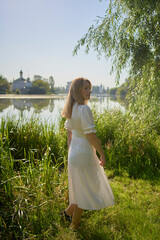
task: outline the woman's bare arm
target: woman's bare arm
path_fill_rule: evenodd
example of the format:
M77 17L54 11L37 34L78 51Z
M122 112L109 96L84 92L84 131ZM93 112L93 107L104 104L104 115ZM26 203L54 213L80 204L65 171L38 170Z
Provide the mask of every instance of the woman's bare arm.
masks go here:
M101 156L100 160L101 158L101 163L99 164L104 165L106 163L104 151L103 151L100 140L99 139L96 135L95 133L90 133L85 135L87 135L87 138L91 145L93 145L93 146L100 155Z
M72 137L72 132L68 130L67 131L67 138L68 150L70 145L70 144Z

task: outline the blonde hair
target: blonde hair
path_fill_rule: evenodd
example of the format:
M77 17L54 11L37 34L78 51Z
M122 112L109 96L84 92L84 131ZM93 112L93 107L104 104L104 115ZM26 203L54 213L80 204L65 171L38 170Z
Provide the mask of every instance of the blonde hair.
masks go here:
M81 77L77 77L79 78L74 79L71 84L67 98L65 105L62 111L61 116L67 118L71 118L72 112L72 108L74 103L76 102L81 105L86 104L87 102L82 96L81 91L83 87L85 82L87 81L89 84L91 89L91 82L87 79Z

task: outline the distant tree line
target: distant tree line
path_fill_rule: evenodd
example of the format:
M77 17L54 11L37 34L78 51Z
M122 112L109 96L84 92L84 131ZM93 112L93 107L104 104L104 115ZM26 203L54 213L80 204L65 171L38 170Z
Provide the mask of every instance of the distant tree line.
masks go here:
M34 75L32 82L32 86L30 89L27 93L30 94L66 94L66 87L58 86L57 88L55 85L55 81L52 75L48 79L43 77L39 75ZM0 76L0 93L11 93L12 91L12 84L8 82L8 80L2 76ZM103 85L98 86L97 84L96 86L92 86L92 93L95 94L104 94L109 93L109 88L108 86L106 90ZM15 91L16 94L21 94L20 88L19 90L18 87Z
M50 75L49 79L43 77L39 75L34 75L32 82L32 87L28 93L29 94L47 94L51 93L60 94L65 94L66 92L66 88L64 87L56 87L55 85L55 81L52 75L51 77ZM106 90L105 87L103 85L99 86L98 85L92 86L92 94L106 94L115 95L126 96L127 93L129 88L130 82L131 82L129 77L128 79L124 80L126 81L119 87L117 87L109 89L109 87L108 86ZM7 82L9 81L1 75L0 76L0 94L10 93L12 92L11 87L11 83ZM20 94L21 93L19 89L18 88L15 92L16 94Z
M111 95L125 96L124 97L127 95L130 88L131 82L131 78L127 78L126 80L125 78L125 82L121 85L122 86L116 87L109 89L109 92L107 92Z
M55 82L53 76L50 76L49 79L43 78L42 76L38 75L34 75L32 82L32 87L28 93L31 94L40 94L55 93ZM12 84L8 82L8 80L1 75L0 76L0 94L12 93ZM16 89L15 93L18 94L20 94L21 93L19 89Z

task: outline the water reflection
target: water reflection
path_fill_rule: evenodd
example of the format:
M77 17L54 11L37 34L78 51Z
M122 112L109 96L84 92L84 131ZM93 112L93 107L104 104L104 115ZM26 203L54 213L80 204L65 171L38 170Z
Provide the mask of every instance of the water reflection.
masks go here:
M18 119L18 114L22 117L30 117L34 114L38 114L38 118L43 121L50 121L53 123L58 124L61 112L65 103L66 98L57 96L59 97L55 98L36 98L14 99L0 99L0 119L8 115L15 115ZM88 104L91 108L95 107L97 111L102 112L105 110L108 110L113 108L117 108L123 111L125 111L125 107L121 104L119 103L115 97L105 96L92 96L92 97Z
M9 106L13 104L12 103L11 99L0 99L0 112L1 112L5 109L9 107Z
M25 99L12 99L12 104L14 107L15 108L21 111L21 112L25 110L29 110L28 111L31 109L32 105L31 101L29 99L23 100Z
M52 112L53 112L55 106L54 101L54 99L52 99L50 100L49 111Z
M110 100L115 102L119 102L122 106L126 106L127 108L127 100L126 102L125 96L116 96L112 95L114 96L110 96Z
M92 107L96 107L96 110L100 112L103 112L105 110L115 109L115 108L120 110L124 112L126 108L124 104L122 104L123 100L125 103L125 99L121 99L121 103L119 99L115 96L94 96L91 100L89 104Z
M50 99L30 99L32 104L32 106L35 110L36 108L36 113L38 113L42 112L43 109L47 109L50 104Z

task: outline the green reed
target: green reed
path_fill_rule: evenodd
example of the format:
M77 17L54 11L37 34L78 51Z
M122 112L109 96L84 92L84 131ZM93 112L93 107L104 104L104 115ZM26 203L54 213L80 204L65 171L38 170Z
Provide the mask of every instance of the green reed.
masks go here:
M7 153L1 160L1 199L0 224L2 232L2 239L32 239L32 237L39 235L39 238L48 229L48 223L52 225L52 231L53 236L58 230L57 229L61 226L54 223L59 222L59 212L64 206L64 202L66 202L68 198L67 192L66 167L61 170L61 163L57 160L54 165L50 154L45 153L41 160L36 159L35 161L29 158L22 161L18 170L14 166L17 160L12 159L13 163L9 161L10 157ZM66 160L63 159L64 166Z
M138 117L128 112L126 114L116 110L114 111L108 111L98 114L94 112L95 123L98 135L105 150L107 161L107 166L119 173L124 170L128 171L129 175L133 177L151 177L154 175L158 176L159 172L160 162L160 118L156 116L157 117L143 115ZM30 119L20 118L15 121L13 117L2 119L0 128L1 140L1 148L8 152L14 160L13 163L15 168L21 168L21 162L28 158L33 161L42 160L45 155L49 156L49 157L54 164L58 158L60 162L63 162L63 157L67 158L67 142L66 131L64 128L64 119L60 119L58 129L56 132L54 124L42 123L35 115Z
M64 132L55 133L55 128L54 124L50 125L46 123L42 124L38 118L34 116L30 119L20 118L17 120L15 120L14 116L6 119L2 119L0 131L3 140L3 144L5 149L10 149L11 154L14 159L24 159L29 157L32 159L42 159L43 155L48 154L51 158L53 162L63 154L64 156L67 152L66 145L66 134L64 137Z
M34 162L29 159L21 164L21 171L16 171L7 161L7 153L2 163L1 181L1 206L0 215L1 239L8 239L77 239L100 239L104 240L109 239L132 239L143 240L150 239L157 240L160 232L159 223L159 207L160 201L159 196L160 186L157 181L136 180L130 179L126 172L121 176L116 176L114 171L107 170L107 174L109 178L115 197L116 205L99 211L85 211L83 215L79 232L75 232L68 228L68 223L62 223L60 219L60 211L66 207L68 203L68 187L67 176L66 159L64 159L64 167L62 170L60 162L54 165L49 155L46 154L41 160Z
M119 111L115 110L116 111L107 111L102 114L95 114L95 122L97 130L97 134L101 140L101 142L105 150L106 156L108 162L108 166L115 170L117 173L126 170L131 177L152 178L152 176L159 176L160 160L160 118L158 117L152 119L152 120L143 115L138 117L129 113L123 113Z

